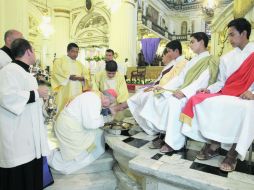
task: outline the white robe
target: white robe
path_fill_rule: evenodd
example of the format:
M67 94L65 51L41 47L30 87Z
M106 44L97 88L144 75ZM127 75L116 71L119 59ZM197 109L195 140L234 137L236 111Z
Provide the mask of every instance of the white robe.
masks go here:
M60 172L65 174L69 174L74 172L88 165L95 160L104 153L104 139L102 130L98 128L104 125L103 117L100 113L101 109L101 101L100 97L93 92L87 92L78 96L68 104L66 106L57 119L55 127L56 136L59 142L60 147L60 151L54 151L49 160L49 165L56 170Z
M140 89L139 91L129 98L127 102L128 104L128 106L133 116L139 125L142 127L145 132L151 135L155 135L154 134L150 129L146 123L146 122L141 116L140 118L140 113L147 101L150 96L154 96L154 91L144 92L145 89ZM171 61L169 64L164 67L160 75L155 81L154 83L162 78L162 72L166 70L172 66L175 66L176 64L181 63L184 59L184 57L183 56L179 56L176 60ZM145 129L149 128L148 129L148 130ZM179 76L175 77L176 78Z
M9 56L9 55L4 52L4 51L0 49L0 70L6 65L11 62L12 62L12 60Z
M209 69L206 69L197 79L188 86L181 90L186 97L179 99L173 97L171 92L165 92L159 95L151 96L143 107L139 114L145 121L146 125L140 126L145 129L149 128L150 134L155 134L161 131L166 131L165 142L175 150L180 150L183 146L185 141L185 137L181 133L181 123L179 120L180 113L186 102L191 96L195 94L197 89L207 87L209 79ZM187 63L185 69L180 73L179 77L175 78L163 87L171 90L175 90L181 86L184 82L184 79L188 71L201 59L210 55L207 51L196 56Z
M210 98L195 106L194 118L192 120L192 127L187 124L183 124L182 131L183 134L197 141L206 142L210 139L223 143L222 147L226 149L230 148L232 143L237 143L236 149L240 155L240 158L243 160L250 145L254 138L254 125L253 127L254 119L254 101L247 100L243 100L238 97L227 96L223 95ZM238 69L246 58L254 51L254 43L248 43L243 50L236 48L221 58L220 71L217 82L208 88L213 93L220 91L228 77ZM254 89L253 83L249 90L253 91Z
M47 142L46 131L44 124L42 112L42 102L38 95L37 91L38 87L36 79L31 74L27 72L20 66L15 63L10 63L0 70L0 167L9 168L24 164L29 162L36 158L38 159L42 156L47 156L49 149ZM27 104L32 90L36 92L36 98L34 103Z

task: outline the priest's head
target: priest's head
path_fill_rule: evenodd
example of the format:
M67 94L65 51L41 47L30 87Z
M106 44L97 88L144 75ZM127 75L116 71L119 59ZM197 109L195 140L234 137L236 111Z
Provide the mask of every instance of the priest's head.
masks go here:
M190 45L191 50L195 53L198 54L203 53L201 52L207 51L207 47L208 45L209 39L206 33L202 32L198 32L191 34Z
M113 60L114 56L114 51L111 49L107 49L105 53L105 61L109 61Z
M68 58L69 56L72 60L76 60L77 56L78 58L79 49L78 45L74 43L69 43L67 47L67 52Z
M108 89L104 91L103 90L101 99L102 105L102 107L106 108L107 107L108 107L116 102L117 94L115 90L113 89Z
M106 61L106 65L105 68L107 75L107 77L111 79L112 78L114 78L118 68L117 63L115 61L111 60L112 61Z
M23 34L20 32L16 30L9 30L5 32L4 36L5 46L9 48L11 48L11 45L14 40L19 38L23 38Z
M244 18L238 18L229 22L228 27L228 37L230 44L234 47L238 47L242 50L249 41L249 37L251 33L251 25L249 21Z
M19 60L29 65L31 65L35 63L35 59L36 60L34 51L30 43L26 40L22 38L21 38L14 40L11 45L11 51L15 59L15 60Z

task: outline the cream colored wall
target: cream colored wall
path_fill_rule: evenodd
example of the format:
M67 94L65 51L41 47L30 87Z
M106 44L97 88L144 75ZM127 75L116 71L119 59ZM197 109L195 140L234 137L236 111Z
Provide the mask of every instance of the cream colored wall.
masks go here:
M137 29L137 6L135 1L133 0L127 0L122 2L121 6L116 12L112 12L111 15L111 21L109 29L110 29L109 38L109 48L114 49L115 52L117 52L118 56L116 59L117 63L118 62L124 63L125 58L128 58L130 64L135 65L136 61L136 51Z
M0 30L1 34L0 39L1 37L1 45L3 45L3 36L6 31L10 29L15 29L21 31L24 35L26 38L28 35L28 14L27 10L28 0L1 0L0 3L0 12L1 10L0 17L0 24L1 28Z

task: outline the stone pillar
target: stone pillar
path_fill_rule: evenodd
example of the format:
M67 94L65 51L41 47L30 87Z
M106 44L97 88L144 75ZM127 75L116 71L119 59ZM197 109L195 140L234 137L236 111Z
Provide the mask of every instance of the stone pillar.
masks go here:
M159 13L157 24L159 26L161 26L162 14L163 13Z
M64 55L66 55L67 49L66 49L69 42L70 44L70 11L66 9L58 8L54 8L53 26L55 31L52 40L53 44L51 44L52 48L53 54L56 53L56 57L58 58Z
M146 16L147 6L148 8L148 2L145 0L144 0L143 13L144 16Z
M1 0L0 3L0 45L2 46L4 43L3 37L5 32L10 29L14 29L18 30L23 33L24 37L27 38L28 36L28 12L27 10L28 0L4 0L6 1Z
M120 8L114 12L111 13L110 33L109 40L109 48L113 49L114 51L118 53L118 56L116 60L118 62L124 62L125 58L128 58L130 64L132 65L136 65L136 54L137 54L136 50L137 32L137 5L135 0L124 0L121 4Z

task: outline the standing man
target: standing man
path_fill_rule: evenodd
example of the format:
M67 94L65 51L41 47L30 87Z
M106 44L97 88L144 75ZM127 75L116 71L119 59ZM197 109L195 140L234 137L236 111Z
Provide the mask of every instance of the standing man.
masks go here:
M100 63L100 65L98 65L97 71L100 72L105 70L106 63L109 61L112 61L114 58L114 54L115 54L113 50L111 49L107 49L105 53L105 62Z
M9 30L4 34L4 38L5 44L0 50L0 69L1 69L6 65L12 61L14 60L14 58L12 54L10 49L11 47L11 43L16 39L21 38L23 37L22 33L16 30Z
M70 43L67 47L67 56L63 56L62 58L55 60L52 71L52 78L51 83L53 91L58 93L57 94L56 99L57 109L58 115L64 107L67 102L74 98L78 95L82 93L83 90L86 90L90 88L90 79L89 70L80 62L75 59L78 57L79 48L78 45L74 43Z
M48 147L46 135L46 130L44 126L42 111L42 98L46 99L48 96L48 88L44 86L38 87L37 81L29 72L29 66L35 63L35 55L31 46L27 40L23 39L16 39L11 46L11 50L15 59L16 60L9 64L0 70L0 154L0 190L41 190L43 185L43 163L42 156L47 156L49 150Z

